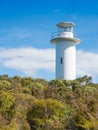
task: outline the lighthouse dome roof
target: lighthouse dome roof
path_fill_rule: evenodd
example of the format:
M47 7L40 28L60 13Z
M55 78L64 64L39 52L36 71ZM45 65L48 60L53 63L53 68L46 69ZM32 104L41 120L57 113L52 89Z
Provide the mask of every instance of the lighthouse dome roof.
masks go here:
M71 28L75 26L75 24L71 22L61 22L57 24L57 27L62 28Z

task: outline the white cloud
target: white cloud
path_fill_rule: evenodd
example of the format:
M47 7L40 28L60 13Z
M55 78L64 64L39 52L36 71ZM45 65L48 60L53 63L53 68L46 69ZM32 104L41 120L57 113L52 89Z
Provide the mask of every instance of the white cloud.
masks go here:
M36 74L39 70L44 70L52 72L54 72L54 61L55 57L54 53L54 49L38 49L30 47L26 47L28 48L15 48L7 49L1 48L0 51L0 61L3 66L9 68L18 70L28 75L32 75Z
M15 69L24 73L25 74L34 76L34 74L36 75L38 71L43 70L48 71L54 73L55 73L55 50L50 48L48 49L38 49L31 47L23 48L12 48L8 49L4 48L0 48L0 64L4 67L11 69ZM80 76L89 75L94 77L98 76L98 54L96 53L89 52L85 52L81 50L78 50L77 53L77 75Z
M83 50L78 50L77 53L77 74L80 75L89 75L94 77L98 76L98 53L87 52L81 51Z

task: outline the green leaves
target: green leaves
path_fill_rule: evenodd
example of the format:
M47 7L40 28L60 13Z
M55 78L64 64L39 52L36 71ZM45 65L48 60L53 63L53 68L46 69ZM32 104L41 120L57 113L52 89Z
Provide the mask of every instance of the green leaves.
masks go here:
M58 79L50 81L47 81L43 79L34 79L30 77L23 77L16 76L12 77L12 78L7 75L2 75L4 76L0 76L0 130L67 130L71 129L76 130L98 130L98 84L95 84L91 83L91 77L84 76L83 78L78 78L77 80L71 81L62 80Z
M44 86L40 83L36 83L38 82L30 84L30 88L33 96L35 96L37 98L44 98L45 86Z
M0 112L2 116L3 118L4 116L7 120L11 120L11 118L12 118L14 113L15 99L13 95L13 93L2 91L0 91Z
M0 90L4 90L4 91L12 89L11 88L11 83L10 82L5 80L1 80L0 83Z
M68 110L67 105L62 104L60 101L51 99L42 99L40 100L36 99L33 104L32 108L31 109L28 113L28 120L30 123L31 124L36 124L33 126L31 125L33 130L34 126L35 128L40 127L38 128L49 129L56 129L58 130L64 127L65 123L64 125L63 122L66 121L66 117L68 113L67 108Z

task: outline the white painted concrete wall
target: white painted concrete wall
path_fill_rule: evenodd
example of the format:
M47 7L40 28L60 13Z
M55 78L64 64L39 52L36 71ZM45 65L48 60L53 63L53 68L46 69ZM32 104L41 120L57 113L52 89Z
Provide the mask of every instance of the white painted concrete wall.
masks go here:
M76 47L74 43L69 41L65 41L67 40L60 42L56 43L56 78L59 78L68 80L72 80L76 79ZM62 56L62 60L63 60L61 65L61 58Z

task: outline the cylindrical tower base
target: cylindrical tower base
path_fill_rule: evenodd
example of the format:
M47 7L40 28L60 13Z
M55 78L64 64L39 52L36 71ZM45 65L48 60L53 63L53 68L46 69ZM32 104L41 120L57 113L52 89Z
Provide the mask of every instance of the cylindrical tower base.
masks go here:
M60 41L62 42L58 42L56 45L56 78L58 78L68 80L72 80L76 79L76 47L74 43L69 41Z

